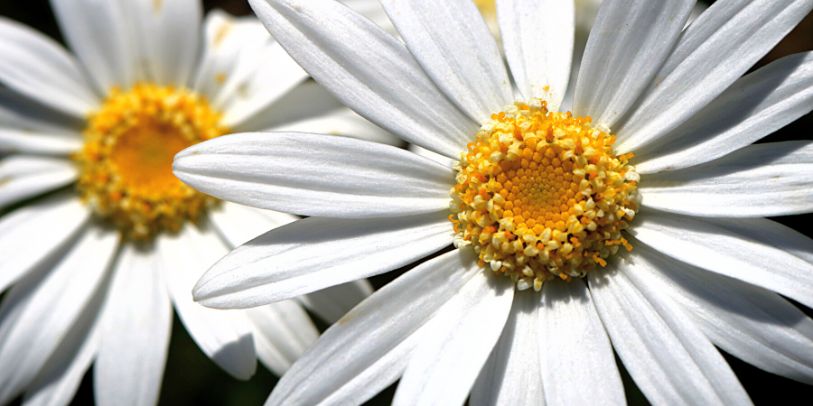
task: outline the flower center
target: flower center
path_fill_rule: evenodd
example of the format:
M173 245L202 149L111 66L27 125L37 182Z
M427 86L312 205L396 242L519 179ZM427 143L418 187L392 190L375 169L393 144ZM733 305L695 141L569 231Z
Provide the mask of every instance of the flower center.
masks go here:
M457 246L471 245L480 258L481 264L512 279L521 291L532 287L538 291L546 280L556 277L566 280L583 275L593 269L606 266L606 260L623 246L628 250L633 249L621 233L634 217L638 207L637 191L638 175L630 164L631 154L615 156L612 148L615 137L592 126L590 117L573 117L571 113L549 112L543 101L530 105L519 103L491 117L461 155L457 170L456 184L451 192L452 198L450 219L454 225Z
M150 239L161 231L176 232L187 221L195 221L205 209L218 202L213 198L202 194L185 185L172 174L172 163L174 155L181 150L196 143L223 135L227 130L219 124L221 115L212 109L205 99L188 90L139 83L128 91L112 90L100 109L91 115L84 133L85 145L73 158L81 170L77 186L80 196L97 214L119 228L123 235L134 240Z

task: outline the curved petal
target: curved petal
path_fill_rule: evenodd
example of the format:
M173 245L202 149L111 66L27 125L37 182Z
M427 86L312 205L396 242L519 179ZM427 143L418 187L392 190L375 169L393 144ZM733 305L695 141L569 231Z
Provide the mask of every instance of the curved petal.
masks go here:
M172 308L163 277L165 271L154 253L137 248L130 244L125 244L122 249L102 316L102 334L99 350L93 371L95 400L102 405L151 405L157 403L167 353L172 322Z
M83 64L101 94L105 94L113 87L129 88L134 82L138 60L128 28L130 23L121 2L98 0L50 0L51 5L66 41Z
M96 291L101 285L118 243L118 239L115 233L86 229L83 236L60 258L51 263L44 264L41 270L21 280L6 296L0 310L0 366L0 403L7 403L31 383L66 336Z
M590 290L599 314L617 352L636 384L653 404L751 404L748 396L724 359L711 343L681 311L668 302L658 297L658 292L648 292L633 280L640 265L634 262L634 256L630 263L619 264L620 269L610 274L595 272L589 274Z
M513 305L501 336L494 348L489 359L483 368L472 390L470 401L473 406L502 405L544 405L545 401L539 356L542 349L538 342L539 324L538 313L541 307L538 293L525 291L514 293Z
M209 215L213 225L231 248L237 247L277 227L296 221L298 217L280 212L258 209L230 202L222 202L219 208L210 210Z
M813 51L785 57L741 78L690 120L661 138L664 143L654 142L636 152L636 172L643 174L676 170L708 162L744 147L772 133L813 110Z
M0 82L20 93L50 107L79 118L84 118L100 101L91 89L75 60L54 41L25 26L0 16L0 58L4 61L0 66Z
M813 180L813 142L792 141L751 145L715 161L678 171L646 175L639 190L643 206L670 212L706 217L757 217L799 214L813 211L813 189L809 188Z
M497 4L498 18L505 53L514 79L525 100L540 98L547 101L549 109L557 111L562 102L568 87L574 46L575 24L574 0L498 0Z
M28 198L33 197L69 184L77 178L77 169L69 160L59 158L28 156L12 156L0 160L0 208Z
M81 133L84 126L84 116L80 119L54 110L36 101L5 87L0 87L0 130L7 131L17 131L23 133L40 133L69 138L82 139Z
M165 271L168 289L176 311L187 331L203 352L220 367L237 379L248 379L255 373L256 367L255 347L252 338L252 329L248 320L242 312L231 310L216 310L203 307L193 301L192 288L206 269L229 251L215 233L204 233L189 225L183 229L179 235L160 238L156 244L162 267Z
M346 105L374 123L411 142L455 158L475 133L478 126L456 108L437 88L411 56L404 45L370 21L337 2L329 0L250 0L252 7L271 33L281 44L313 77Z
M411 356L396 391L393 405L456 405L464 403L479 372L500 336L510 313L514 290L513 283L508 279L480 271L460 291L433 319L429 328L434 333L422 339Z
M287 299L328 287L397 269L449 245L452 240L452 228L444 213L435 213L430 215L368 220L342 220L311 217L273 230L236 249L212 267L199 281L194 290L195 299L207 306L229 308L245 308Z
M13 154L18 153L66 156L81 149L82 145L82 139L75 137L43 133L37 133L22 131L0 129L0 154Z
M350 310L367 297L374 291L368 280L363 279L332 286L321 290L297 297L302 304L325 321L331 324L336 322Z
M619 144L616 149L621 153L636 150L647 143L668 133L697 113L733 83L764 55L813 9L813 0L739 0L714 3L689 26L656 78L654 87L649 90L632 116L617 131Z
M769 289L798 301L809 307L813 307L813 264L787 251L780 245L781 241L761 241L759 226L761 222L733 219L714 219L702 220L694 218L653 212L640 214L636 219L638 223L631 228L630 232L640 241L664 254L691 265Z
M226 136L195 145L180 152L175 158L174 167L175 174L186 183L207 194L246 205L302 215L347 218L385 217L426 213L447 209L450 201L448 192L453 183L452 170L398 148L349 138L301 133L253 133Z
M650 0L605 0L600 8L588 40L575 87L574 104L574 113L580 116L592 116L595 124L612 130L620 119L627 115L668 57L693 9L695 0L654 1Z
M134 0L122 4L130 26L130 36L136 51L140 70L137 74L137 80L145 80L158 84L177 86L188 86L194 77L196 63L198 62L201 32L202 8L201 0Z
M21 208L3 216L0 220L0 286L0 292L29 272L52 255L70 239L82 225L86 223L91 212L77 199L62 193L39 202Z
M287 370L318 338L319 333L302 307L294 301L287 300L243 311L251 322L258 358L274 373L281 377Z
M511 84L496 42L478 9L470 0L448 0L441 2L429 0L408 1L384 0L382 5L412 54L436 85L463 111L480 124L487 122L491 115L500 111L513 101Z
M589 404L600 398L602 404L625 405L624 391L609 339L596 310L588 289L580 280L568 283L554 280L544 283L539 320L539 340L542 377L545 387L545 396L548 404L557 405Z
M647 285L646 289L666 294L676 303L680 305L697 326L718 346L727 352L766 371L809 384L813 382L813 321L792 304L775 293L723 276L707 272L661 255L643 245L635 248L640 260L646 263L652 275L640 275Z
M397 379L406 365L410 354L423 337L432 337L422 334L431 318L466 285L476 273L481 271L473 256L455 250L420 265L404 274L368 298L325 332L312 348L296 362L277 384L266 405L331 403L338 404L360 404Z

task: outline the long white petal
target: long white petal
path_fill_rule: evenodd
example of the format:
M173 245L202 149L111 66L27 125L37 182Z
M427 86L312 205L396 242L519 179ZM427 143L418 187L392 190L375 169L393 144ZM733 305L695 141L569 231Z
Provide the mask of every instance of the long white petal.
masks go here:
M470 402L474 406L503 405L545 405L545 400L539 354L542 349L538 342L539 324L538 313L540 309L539 295L535 292L516 292L512 308L501 337L495 346L488 361L482 369L472 390Z
M646 276L648 288L667 295L684 308L686 313L717 346L729 353L764 370L809 384L813 382L813 320L789 302L775 293L723 276L707 272L658 254L644 245L636 246L637 259L646 263L652 276L641 274L642 281Z
M505 106L513 101L511 84L497 44L477 7L469 0L448 0L441 2L429 0L408 1L384 0L382 5L409 49L419 63L434 82L459 108L479 123L485 123L491 115L502 110Z
M22 133L42 133L46 134L64 136L81 140L81 132L84 126L84 117L78 118L57 111L3 86L0 90L0 130L7 131L18 131Z
M304 295L296 297L302 304L325 321L329 323L334 323L350 310L373 292L373 288L367 280L362 279L355 281L349 282L333 286Z
M449 245L452 240L452 229L443 212L427 215L387 219L343 220L312 217L275 229L233 251L210 269L199 281L194 291L195 299L208 306L234 308L245 308L287 299L328 287L397 269Z
M635 262L620 264L618 271L604 272L591 272L589 276L591 295L604 325L610 336L614 348L637 385L653 404L750 404L749 398L734 374L721 355L710 342L684 314L671 303L658 297L658 292L649 292L632 280L640 265Z
M609 339L595 308L594 304L587 288L580 280L568 283L553 280L545 283L539 316L539 340L542 377L545 387L545 396L548 404L559 405L594 404L621 405L625 404L624 391Z
M292 132L303 132L347 136L354 138L396 146L401 146L405 143L401 139L380 127L370 122L348 108L338 108L338 109L317 117L313 117L272 128L268 128L275 131Z
M813 211L813 189L809 188L813 180L813 143L805 141L790 141L752 145L711 162L682 170L649 175L645 177L640 189L643 206L670 212L706 217L759 217L807 213Z
M662 137L662 142L655 142L636 152L636 171L642 174L681 169L711 161L748 145L781 128L813 110L813 51L785 57L741 78L690 120Z
M766 241L760 235L759 226L761 222L736 219L713 219L701 220L695 218L654 212L641 214L635 219L639 222L629 230L638 240L664 254L691 265L769 289L798 301L809 307L813 307L813 263L806 261L780 245L782 240Z
M81 138L60 135L13 130L0 129L0 154L16 154L14 153L66 156L81 149L82 143Z
M634 151L645 144L666 134L689 119L732 84L778 42L813 9L813 0L734 0L717 2L711 6L692 23L683 34L678 44L654 81L654 87L649 90L634 113L624 125L616 130L619 142L617 150L621 152Z
M223 202L220 207L210 210L210 217L213 225L231 248L237 247L277 227L296 221L298 217L284 213L260 209L229 202Z
M167 353L172 322L172 309L163 275L166 270L162 268L157 256L152 252L142 250L127 243L122 250L102 316L102 335L99 350L93 371L95 399L101 405L152 405L157 402Z
M221 310L205 308L193 301L192 288L206 269L228 252L227 248L217 235L211 232L202 232L190 225L183 229L179 235L161 237L157 243L161 264L161 268L165 270L168 289L177 313L189 334L205 354L227 372L238 379L249 379L256 370L255 348L252 338L252 327L244 313L236 310Z
M425 263L409 271L372 295L326 331L313 347L304 354L280 380L268 400L267 405L294 404L360 404L396 380L406 366L410 354L422 337L422 328L442 306L454 297L459 291L480 269L472 255L455 250Z
M669 56L695 4L694 0L655 1L651 0L605 0L600 8L589 37L575 87L574 104L574 113L581 116L591 116L599 126L611 129L629 112Z
M574 46L575 24L574 0L499 0L497 3L498 19L506 56L511 69L512 76L525 99L540 98L547 101L551 110L557 111L563 100L568 87Z
M69 45L87 70L98 91L103 95L114 87L127 88L134 83L138 60L129 29L130 21L125 9L121 6L122 2L93 0L51 0L50 2L62 32Z
M0 161L0 207L7 206L25 199L36 196L69 184L77 178L77 169L71 162L66 159L48 157L26 156L17 155L6 158Z
M66 196L66 193L61 193L42 201L18 209L0 219L0 270L0 292L4 291L8 286L46 260L69 240L88 219L91 214L78 199Z
M0 16L0 58L3 62L0 66L0 83L48 106L81 119L98 104L99 100L92 90L75 60L54 41L25 26Z
M337 2L330 0L250 0L254 11L281 45L317 80L345 104L367 119L406 140L452 157L457 157L476 131L477 125L456 108L437 88L409 53L403 44L370 21Z
M271 371L280 376L315 342L319 335L318 331L302 307L294 301L288 300L250 309L244 311L251 322L258 357Z
M433 332L423 338L411 356L399 384L393 401L393 405L458 405L464 403L479 372L500 336L510 312L515 288L509 279L479 271L435 317L428 328Z
M122 4L130 30L130 37L137 54L140 71L136 73L138 80L173 86L188 86L193 78L195 66L199 58L202 14L202 6L200 0L134 0Z
M176 176L196 189L223 199L252 206L302 215L347 218L384 217L427 213L449 208L449 189L453 184L452 170L429 160L395 147L343 137L298 133L252 133L226 136L195 145L179 153L175 158L174 169Z
M0 309L0 354L0 378L0 403L7 403L31 383L79 317L96 290L101 285L118 243L115 233L91 229L86 229L82 238L61 257L43 264L38 271L21 280L6 296Z

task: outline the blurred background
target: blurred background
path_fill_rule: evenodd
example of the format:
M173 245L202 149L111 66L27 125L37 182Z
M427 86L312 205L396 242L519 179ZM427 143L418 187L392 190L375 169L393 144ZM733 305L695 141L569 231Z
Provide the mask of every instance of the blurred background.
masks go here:
M174 323L167 364L164 376L160 400L161 405L258 405L264 402L278 378L258 364L257 374L249 381L237 381L221 370L202 353L187 334L176 316ZM813 387L799 383L764 372L725 354L727 360L756 404L810 404L813 400ZM47 0L0 0L0 15L26 24L64 44ZM756 66L758 67L789 54L813 50L813 14L811 14ZM797 139L813 139L813 113L808 115L761 141L766 142ZM221 9L235 15L250 15L251 11L246 0L202 0L206 10ZM775 219L809 236L813 236L813 215L779 218ZM74 400L74 405L93 405L92 372L88 372ZM627 397L630 404L647 404L645 399L622 369ZM386 405L390 404L395 389L391 387L370 401L369 405ZM371 282L378 288L400 275L401 271L373 278ZM813 312L800 306L809 316L813 316ZM699 1L707 5L714 1ZM327 325L318 325L321 330L325 329Z

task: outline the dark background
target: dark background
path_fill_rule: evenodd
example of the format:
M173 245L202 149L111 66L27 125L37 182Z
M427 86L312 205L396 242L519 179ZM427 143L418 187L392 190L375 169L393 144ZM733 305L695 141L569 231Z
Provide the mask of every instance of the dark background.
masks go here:
M278 378L259 365L257 373L249 382L238 381L223 372L202 353L188 335L176 316L173 326L173 331L160 399L162 405L258 405L264 402ZM813 387L792 381L757 369L733 357L723 354L756 404L780 403L785 404L811 404L813 400ZM22 22L58 40L62 39L47 0L0 0L0 15ZM813 15L809 15L802 23L759 63L757 67L786 55L813 50ZM808 115L766 138L762 142L812 138L813 114ZM203 0L206 10L219 8L236 15L252 14L246 0ZM74 400L75 405L93 405L92 371L86 376ZM803 215L775 219L810 236L813 231L807 224L813 219L813 215ZM629 404L646 404L647 402L622 369ZM392 386L368 403L374 405L388 405L395 390ZM378 288L395 278L401 272L392 272L386 275L373 278L372 283ZM813 312L800 306L809 315L813 316ZM700 1L708 4L714 1ZM320 325L321 330L327 326Z

